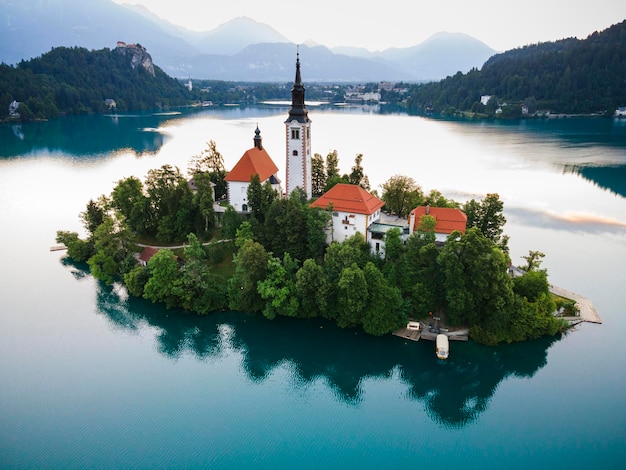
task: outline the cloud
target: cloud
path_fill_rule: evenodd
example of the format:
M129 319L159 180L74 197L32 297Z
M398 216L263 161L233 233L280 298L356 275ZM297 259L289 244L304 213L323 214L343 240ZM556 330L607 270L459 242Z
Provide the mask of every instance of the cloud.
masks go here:
M549 211L545 211L521 208L509 208L505 210L505 216L510 219L516 220L517 223L556 230L581 232L593 234L600 234L604 233L615 234L626 234L626 221L617 220L612 218L594 214L570 211L560 214Z

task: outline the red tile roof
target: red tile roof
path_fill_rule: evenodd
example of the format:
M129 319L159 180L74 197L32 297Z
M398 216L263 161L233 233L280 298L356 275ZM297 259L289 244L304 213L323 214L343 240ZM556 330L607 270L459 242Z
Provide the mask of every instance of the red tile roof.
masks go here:
M249 182L253 175L258 174L261 182L263 182L278 172L278 168L272 160L268 153L263 149L253 147L245 152L244 154L225 178L225 181Z
M413 230L417 231L419 227L421 217L428 214L436 219L435 233L449 234L456 230L465 233L467 221L467 216L460 209L454 208L445 208L435 207L419 206L410 213L415 215L415 221Z
M334 186L327 192L311 204L311 207L327 208L332 203L333 210L350 213L371 215L383 206L384 202L371 194L358 185L339 183Z
M138 259L143 262L147 264L152 257L159 251L159 249L152 247L149 246L144 248Z

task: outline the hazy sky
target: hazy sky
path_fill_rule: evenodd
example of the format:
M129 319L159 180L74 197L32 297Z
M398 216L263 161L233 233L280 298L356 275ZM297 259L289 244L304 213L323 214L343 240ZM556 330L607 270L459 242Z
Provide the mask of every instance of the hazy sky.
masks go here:
M294 43L303 43L309 39L326 46L347 46L364 47L373 51L394 47L406 47L418 44L433 34L441 31L466 33L501 51L533 43L573 37L584 38L593 32L602 30L626 19L626 0L523 0L516 2L505 0L434 0L426 2L418 0L405 0L368 2L363 0L206 0L113 0L117 3L142 4L159 16L189 29L208 31L238 16L246 16L270 26Z

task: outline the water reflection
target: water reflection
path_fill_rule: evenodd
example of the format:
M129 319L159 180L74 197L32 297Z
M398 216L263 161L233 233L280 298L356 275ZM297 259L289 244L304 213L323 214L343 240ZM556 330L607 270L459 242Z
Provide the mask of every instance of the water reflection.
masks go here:
M564 169L565 173L575 173L580 175L587 180L592 182L600 188L606 189L619 196L626 197L626 165L622 166L578 166L566 165Z
M29 123L24 125L0 126L0 157L25 157L43 152L64 154L74 156L107 156L122 149L130 149L138 154L155 153L163 146L166 136L154 131L165 120L173 117L147 114L146 115L76 116L54 119L44 122Z
M626 233L626 220L618 220L591 214L575 213L558 214L552 213L546 210L536 210L518 207L515 207L506 209L506 214L511 220L515 220L520 225L544 228L567 232L575 232L591 234L622 234Z
M376 338L355 330L343 330L322 319L307 320L280 318L270 321L258 316L232 312L219 312L203 317L166 309L137 298L127 297L122 289L97 284L97 310L115 327L135 332L147 327L155 331L158 352L174 360L184 354L192 354L201 361L219 358L235 351L242 356L241 368L250 380L263 382L278 368L288 365L294 381L299 385L313 384L321 379L341 402L357 406L364 400L362 386L367 379L389 379L396 375L407 386L409 399L423 402L429 416L436 422L448 428L460 428L476 420L486 409L499 383L508 377L531 377L546 364L547 351L557 338L545 338L528 343L489 348L471 343L454 343L451 358L444 363L435 360L433 343L425 341L415 343L391 336ZM82 271L81 266L72 266L73 270Z

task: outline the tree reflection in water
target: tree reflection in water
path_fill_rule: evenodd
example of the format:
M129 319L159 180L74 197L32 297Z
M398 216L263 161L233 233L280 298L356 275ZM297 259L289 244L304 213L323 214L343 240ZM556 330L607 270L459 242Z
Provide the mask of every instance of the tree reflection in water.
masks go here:
M157 331L158 352L171 358L191 353L201 361L218 358L234 350L243 357L241 367L252 381L264 381L276 368L288 365L299 384L309 384L322 379L342 402L356 406L363 400L362 384L369 378L390 379L395 373L408 386L408 398L424 402L428 415L435 421L449 428L460 428L474 421L488 408L489 402L500 382L510 376L531 377L546 364L547 350L559 337L543 338L531 342L485 348L472 342L453 342L451 357L444 363L436 359L432 343L425 341L414 343L394 336L374 337L355 329L340 329L330 322L320 319L294 319L281 317L270 321L261 316L232 312L218 312L204 317L173 310L125 295L123 288L97 283L97 311L105 316L117 328L136 332L148 326Z

